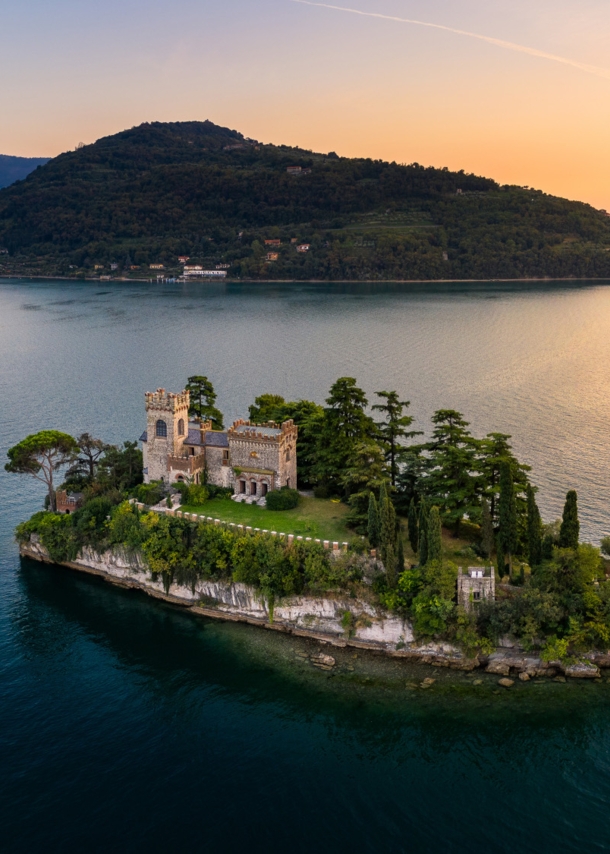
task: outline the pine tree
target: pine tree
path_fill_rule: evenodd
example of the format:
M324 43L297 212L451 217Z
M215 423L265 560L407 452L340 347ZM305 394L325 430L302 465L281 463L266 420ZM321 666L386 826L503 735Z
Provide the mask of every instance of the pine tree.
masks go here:
M499 519L499 531L498 540L501 551L508 563L510 576L512 579L512 560L517 544L517 520L514 484L510 462L506 462L501 465L500 476Z
M368 537L371 548L378 548L380 541L380 517L378 504L374 494L371 492L369 497L368 518Z
M396 554L396 569L398 577L404 572L405 568L405 561L403 539L399 532L397 539Z
M571 489L567 494L563 514L559 537L559 547L564 548L577 549L579 542L579 535L580 527L578 515L577 500L577 492Z
M386 420L377 424L378 435L385 453L390 472L391 485L395 488L398 471L398 460L405 448L400 443L401 439L420 435L420 431L411 431L407 429L413 423L413 416L403 415L403 411L410 406L410 401L400 401L397 391L380 391L375 394L385 402L373 405L372 409L384 414Z
M529 564L532 568L539 565L542 559L542 522L540 514L535 498L535 489L530 485L527 486L527 527L528 549Z
M418 548L418 521L417 512L414 499L412 498L409 506L408 517L408 533L410 545L413 552L416 553Z
M420 504L419 521L419 544L418 548L419 556L419 565L423 566L427 563L428 555L428 507L425 499L422 499Z
M442 560L442 532L440 515L438 506L433 506L430 510L427 523L427 540L428 544L427 553L427 561L437 561Z
M492 553L494 544L494 534L491 513L489 505L486 500L483 500L482 505L481 534L481 549L485 557L489 559Z

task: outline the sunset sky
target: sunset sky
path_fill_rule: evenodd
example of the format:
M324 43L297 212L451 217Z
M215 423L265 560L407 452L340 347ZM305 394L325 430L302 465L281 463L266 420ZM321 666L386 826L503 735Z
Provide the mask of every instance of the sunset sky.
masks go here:
M47 0L3 0L0 31L0 153L46 157L145 121L212 120L265 142L293 144L316 150L462 169L510 183L527 185L610 209L610 3L606 0L384 0L335 0L328 5L356 10L346 11L287 0ZM438 25L433 27L390 19L394 17Z

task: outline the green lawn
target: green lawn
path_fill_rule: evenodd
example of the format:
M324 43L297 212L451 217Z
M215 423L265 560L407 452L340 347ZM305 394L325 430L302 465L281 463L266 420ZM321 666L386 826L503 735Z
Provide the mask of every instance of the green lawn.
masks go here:
M352 540L357 536L346 527L343 520L349 509L346 505L328 500L305 497L301 497L298 507L292 510L274 511L255 505L242 504L228 499L211 499L201 506L185 505L179 509L185 512L214 517L224 521L316 539L344 542Z

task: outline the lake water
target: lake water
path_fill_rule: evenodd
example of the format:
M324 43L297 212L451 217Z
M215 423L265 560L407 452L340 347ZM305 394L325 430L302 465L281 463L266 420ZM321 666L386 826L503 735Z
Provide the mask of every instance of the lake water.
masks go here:
M318 672L300 656L309 644L246 627L195 619L171 607L59 568L19 560L12 536L14 525L41 504L39 486L1 471L0 476L0 845L11 851L212 851L557 852L610 851L610 684L529 683L500 693L495 679L438 672L432 689L417 688L427 670L339 650L337 673ZM419 428L427 430L433 409L450 407L462 410L478 436L494 429L512 433L516 454L531 465L545 519L559 516L567 488L578 489L583 533L593 543L610 531L608 494L610 390L610 289L600 285L393 286L79 283L0 281L0 455L27 433L48 427L75 433L87 430L111 442L138 437L144 425L143 392L160 386L179 391L190 373L204 373L214 380L227 421L245 414L255 395L266 391L323 400L334 378L354 375L372 400L374 390L395 388L410 401Z

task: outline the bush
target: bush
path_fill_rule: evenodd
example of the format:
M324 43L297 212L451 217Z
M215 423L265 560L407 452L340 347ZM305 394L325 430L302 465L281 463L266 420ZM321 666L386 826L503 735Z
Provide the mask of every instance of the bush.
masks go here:
M266 497L266 505L269 510L287 510L296 508L299 502L300 497L297 490L284 487L282 489L269 492Z
M314 497L322 499L327 499L329 496L329 491L327 486L323 485L319 485L314 487L313 491Z
M160 502L164 496L165 492L163 484L154 482L149 484L141 484L135 491L135 496L138 501L148 506L152 506Z
M183 503L193 506L201 506L208 500L209 494L208 488L204 486L195 484L191 484L183 495Z

